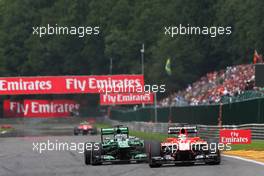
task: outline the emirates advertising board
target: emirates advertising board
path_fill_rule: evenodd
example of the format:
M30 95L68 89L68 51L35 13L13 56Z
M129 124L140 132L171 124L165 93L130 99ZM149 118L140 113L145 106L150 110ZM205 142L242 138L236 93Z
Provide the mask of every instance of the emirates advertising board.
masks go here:
M111 93L107 94L100 94L100 105L116 105L133 104L143 104L141 103L148 104L153 104L154 102L154 94L152 93Z
M3 112L4 117L40 117L38 118L47 117L69 117L73 111L78 111L80 108L80 104L73 100L62 99L58 100L40 100L24 99L26 100L14 101L8 100L4 100L3 107L4 105Z
M144 75L109 75L95 76L91 75L89 76L47 76L25 77L0 77L0 95L15 95L38 94L73 94L96 93L100 93L100 105L127 104L153 104L153 93L142 93L144 89ZM36 100L26 99L16 101L4 100L3 107L4 111L3 112L4 117L64 117L69 116L72 111L80 109L80 104L72 100L62 99L64 100Z
M249 129L238 130L222 129L219 133L220 142L226 144L226 143L235 144L250 144L251 142L251 130Z
M50 76L42 77L44 76L34 77L4 77L0 78L0 95L8 95L31 94L72 94L79 93L77 94L88 93L100 93L123 92L137 92L143 89L144 83L144 79L143 75L111 75L107 76Z

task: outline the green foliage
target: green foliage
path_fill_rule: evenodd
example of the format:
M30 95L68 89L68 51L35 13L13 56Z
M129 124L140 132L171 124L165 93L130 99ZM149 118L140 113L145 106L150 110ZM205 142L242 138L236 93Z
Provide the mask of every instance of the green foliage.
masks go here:
M264 25L263 17L264 9L264 2L257 0L246 0L242 2L238 0L197 1L193 0L155 0L151 1L145 0L55 0L11 0L0 0L0 76L37 75L46 75L109 74L109 66L110 58L113 58L113 74L141 74L141 55L140 50L143 42L145 46L145 77L147 83L165 83L170 92L184 87L209 71L223 68L230 64L250 63L255 48L259 53L263 53L264 45L264 35L263 31ZM164 26L177 26L180 24L194 26L232 26L232 32L231 36L221 36L214 38L207 36L179 36L170 38L164 34ZM87 36L83 38L63 35L39 37L32 34L32 27L46 24L66 26L100 26L100 34L96 36ZM168 76L164 68L167 57L171 57L171 65L172 75Z

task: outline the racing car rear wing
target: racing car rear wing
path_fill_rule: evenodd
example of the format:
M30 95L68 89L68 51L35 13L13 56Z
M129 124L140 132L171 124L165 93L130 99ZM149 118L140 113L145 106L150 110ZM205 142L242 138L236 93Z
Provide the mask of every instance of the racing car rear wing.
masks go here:
M105 135L120 134L127 134L128 136L129 132L128 127L119 127L115 128L102 128L101 131L101 135Z
M169 127L168 130L168 134L174 134L185 133L186 130L187 132L188 133L197 133L197 127Z

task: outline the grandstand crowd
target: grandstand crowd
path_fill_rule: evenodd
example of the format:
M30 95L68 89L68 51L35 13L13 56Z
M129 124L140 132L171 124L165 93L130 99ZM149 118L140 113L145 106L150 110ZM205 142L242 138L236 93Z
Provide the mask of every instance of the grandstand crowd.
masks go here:
M223 70L216 72L216 71L209 73L202 77L191 85L188 85L186 89L182 91L177 92L162 100L157 104L160 106L178 106L214 104L229 102L233 102L237 98L245 98L261 96L264 95L262 91L254 86L255 84L255 70L253 64L249 64L245 65L230 66Z

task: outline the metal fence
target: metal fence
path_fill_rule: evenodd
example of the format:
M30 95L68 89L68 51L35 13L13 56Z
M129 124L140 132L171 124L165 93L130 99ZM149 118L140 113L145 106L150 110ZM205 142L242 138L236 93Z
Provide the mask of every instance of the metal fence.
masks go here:
M264 97L249 99L243 101L231 103L226 103L218 105L208 105L188 106L184 106L178 107L174 106L168 107L161 107L157 108L157 122L162 123L170 122L177 123L191 123L195 124L216 125L219 123L219 118L221 115L221 120L224 125L232 124L241 125L241 124L264 123ZM133 121L139 121L143 122L156 121L155 114L155 108L151 107L143 107L145 108L131 109L125 109L127 110L112 108L110 115L110 119L114 120L126 122Z
M214 125L196 125L198 129L198 135L201 137L206 139L211 138L219 138L219 130L222 129L250 129L252 134L252 139L255 140L264 140L264 124L243 124L241 125L224 125L221 127ZM112 125L116 125L121 124L129 127L129 129L136 131L148 132L157 133L167 133L168 127L171 126L178 126L183 124L175 123L160 123L140 122L121 122L113 120L107 119L106 117L105 122L111 123Z

